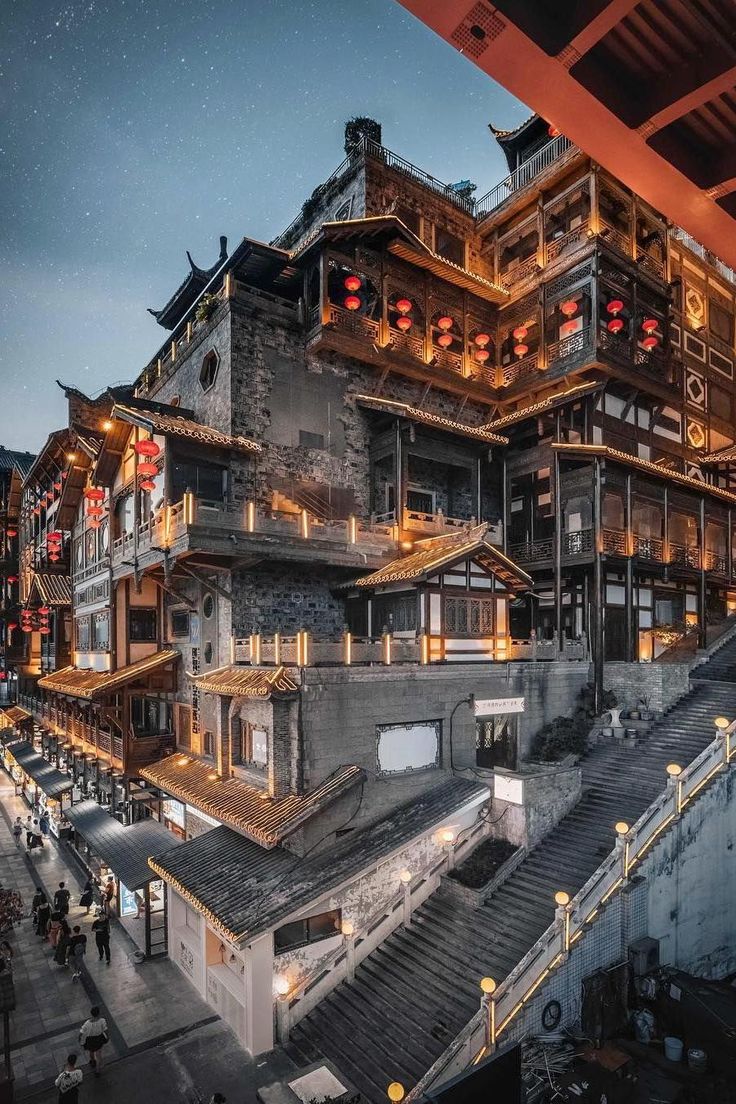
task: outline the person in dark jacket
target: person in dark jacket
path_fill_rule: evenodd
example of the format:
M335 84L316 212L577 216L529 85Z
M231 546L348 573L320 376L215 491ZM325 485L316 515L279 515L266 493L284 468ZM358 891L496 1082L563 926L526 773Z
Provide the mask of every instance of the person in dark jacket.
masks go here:
M58 966L67 967L71 936L71 930L68 923L65 918L61 918L61 928L54 955L54 961Z
M97 916L92 926L92 930L95 935L96 944L100 962L105 957L108 966L111 962L110 941L110 924L108 916L101 910L98 910Z
M80 907L84 907L86 910L86 915L88 915L93 903L93 896L94 888L92 879L88 878L86 882L79 901Z
M48 929L51 913L51 908L44 894L42 901L37 910L37 916L36 933L45 941L48 937Z
M65 887L65 883L62 881L54 895L54 903L55 907L63 917L69 913L70 891Z

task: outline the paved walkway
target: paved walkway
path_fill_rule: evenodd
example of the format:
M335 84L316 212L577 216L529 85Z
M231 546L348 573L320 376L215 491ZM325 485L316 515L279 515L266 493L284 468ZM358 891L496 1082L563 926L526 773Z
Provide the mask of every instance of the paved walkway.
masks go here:
M241 1086L236 1099L249 1099L256 1080L261 1083L275 1078L260 1061L253 1063L209 1006L202 1002L175 966L167 959L151 960L136 966L129 957L134 945L118 921L113 921L111 934L112 966L99 962L91 928L94 912L87 918L77 904L84 878L77 862L64 845L49 839L41 854L35 852L32 859L15 846L10 827L16 815L26 816L29 810L24 799L15 796L12 780L0 769L0 880L6 888L17 888L22 894L27 914L36 884L51 897L62 879L72 891L69 923L79 923L88 936L88 951L81 981L73 984L70 971L53 964L51 948L34 934L31 919L26 919L7 937L15 950L14 973L17 1008L11 1016L11 1053L16 1099L52 1097L48 1090L70 1050L83 1054L78 1045L78 1030L94 1003L100 1006L109 1023L111 1040L104 1053L108 1072L95 1081L86 1071L84 1099L112 1100L117 1068L126 1080L136 1066L146 1070L153 1055L141 1056L157 1047L159 1057L200 1052L206 1037L219 1055L225 1080ZM185 1077L195 1099L198 1092L207 1100L213 1089L211 1077L217 1077L219 1066L207 1073L207 1084L200 1084L196 1065ZM170 1097L157 1086L140 1087L140 1100L166 1101ZM187 1099L179 1093L170 1099ZM176 1057L175 1068L184 1068ZM213 1087L227 1093L217 1082Z

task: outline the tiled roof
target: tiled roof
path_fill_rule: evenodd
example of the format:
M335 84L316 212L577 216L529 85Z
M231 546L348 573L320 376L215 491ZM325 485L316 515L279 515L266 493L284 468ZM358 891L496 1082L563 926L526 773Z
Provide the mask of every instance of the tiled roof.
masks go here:
M471 426L412 406L406 403L373 396L358 394L355 401L361 406L402 417L430 426L489 444L507 445L508 438L492 433L487 426Z
M417 239L417 247L398 238L388 245L389 252L405 260L429 271L436 276L473 293L481 298L494 303L502 303L508 300L509 294L507 289L450 261L431 250Z
M145 428L154 433L181 438L200 443L247 453L260 453L263 447L256 442L241 436L232 436L183 416L116 404L112 412L112 417Z
M339 769L309 794L271 798L265 791L234 778L221 778L213 767L195 758L175 754L142 769L141 774L147 781L243 833L266 848L275 846L318 812L364 779L364 772L356 766L348 765Z
M11 724L16 725L32 718L31 712L19 706L13 706L4 710L2 715L10 720Z
M4 446L0 446L0 471L11 471L16 468L24 478L27 475L31 468L36 458L35 454L8 450Z
M153 870L206 916L229 940L249 940L275 927L367 869L371 869L417 837L447 825L449 819L472 802L479 803L489 792L485 784L457 777L444 782L391 812L385 819L314 856L301 859L278 849L268 852L224 826L206 833L169 852L156 855L149 861Z
M43 677L37 682L40 688L69 696L91 700L102 696L140 677L160 669L179 660L181 653L172 649L160 651L113 672L100 672L83 668L67 667Z
M192 676L192 681L196 683L201 691L228 696L256 697L267 698L274 692L296 692L299 688L283 666L268 668L255 668L246 666L230 665L199 676Z
M72 595L71 578L63 574L36 572L33 576L31 586L31 596L36 589L39 597L46 605L57 606L70 606L72 602Z
M729 462L736 460L736 444L706 455L701 458L701 463L714 464Z
M554 442L551 447L558 451L606 458L620 462L625 465L679 484L703 494L706 494L732 504L736 502L736 494L686 475L672 470L617 449L602 445L569 444L562 442Z
M533 584L531 578L499 549L486 540L487 522L463 532L419 542L416 551L395 560L374 572L357 580L357 587L375 587L403 581L414 582L443 567L472 555L484 560L487 569L514 588L527 589Z
M149 817L133 825L124 826L92 799L74 805L66 811L67 818L88 845L91 852L105 863L129 890L136 890L156 877L148 864L148 857L162 851L173 849L181 842L158 821Z
M32 745L26 741L17 741L7 745L6 750L11 754L18 764L33 780L36 784L48 797L59 799L62 794L72 789L74 784L72 778L55 768L35 751Z
M528 406L520 408L493 420L479 428L492 431L505 428L563 404L602 388L604 383L596 381L592 381L571 387L567 390L548 396Z

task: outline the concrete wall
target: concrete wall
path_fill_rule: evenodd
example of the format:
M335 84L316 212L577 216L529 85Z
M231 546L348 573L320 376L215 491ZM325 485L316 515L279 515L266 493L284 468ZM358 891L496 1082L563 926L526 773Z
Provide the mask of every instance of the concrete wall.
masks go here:
M609 662L604 666L604 687L614 691L619 705L627 709L637 708L641 697L646 694L650 699L650 709L655 712L665 712L689 690L690 663L674 663L670 664Z
M498 796L498 783L492 804L490 835L530 849L550 831L570 810L580 799L582 787L582 772L580 766L551 764L542 766L536 764L515 772L502 771L503 777L518 781L523 797L520 802L505 800ZM495 772L497 781L500 772Z

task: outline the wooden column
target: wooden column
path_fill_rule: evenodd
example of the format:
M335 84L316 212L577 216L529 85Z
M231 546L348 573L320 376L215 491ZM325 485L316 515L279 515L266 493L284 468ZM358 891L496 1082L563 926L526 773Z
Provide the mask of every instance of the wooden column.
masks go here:
M733 574L733 563L732 540L732 508L729 506L728 511L727 549L727 570L729 583L732 582Z
M396 522L401 530L403 520L403 450L401 434L401 420L396 418L395 429L394 462L394 477L395 481L394 492Z
M600 457L596 456L594 460L594 491L593 502L594 524L594 590L593 605L594 625L593 648L594 683L594 707L597 716L601 713L603 692L604 656L604 588L601 543L601 464Z
M627 472L626 479L625 519L626 539L626 563L625 586L627 645L627 661L632 662L637 658L636 638L635 634L638 634L638 620L634 616L633 585L633 557L635 549L634 544L631 485L631 472Z
M555 622L558 650L562 651L564 647L562 628L562 591L561 568L562 534L562 518L560 484L560 462L559 453L555 452L554 457L554 485L552 489L554 496L555 527L554 540L554 586Z
M482 513L482 456L479 455L476 460L476 517L478 524L483 520Z
M663 542L663 557L665 564L671 563L671 557L669 545L669 498L668 487L665 483L663 499L664 519ZM666 572L665 578L669 579L669 572Z
M706 634L706 558L705 535L705 499L701 494L700 505L700 565L699 588L698 633L698 648L703 648L707 647Z
M502 545L504 554L506 554L508 541L507 537L508 531L508 523L507 466L506 457L504 453L502 465Z

